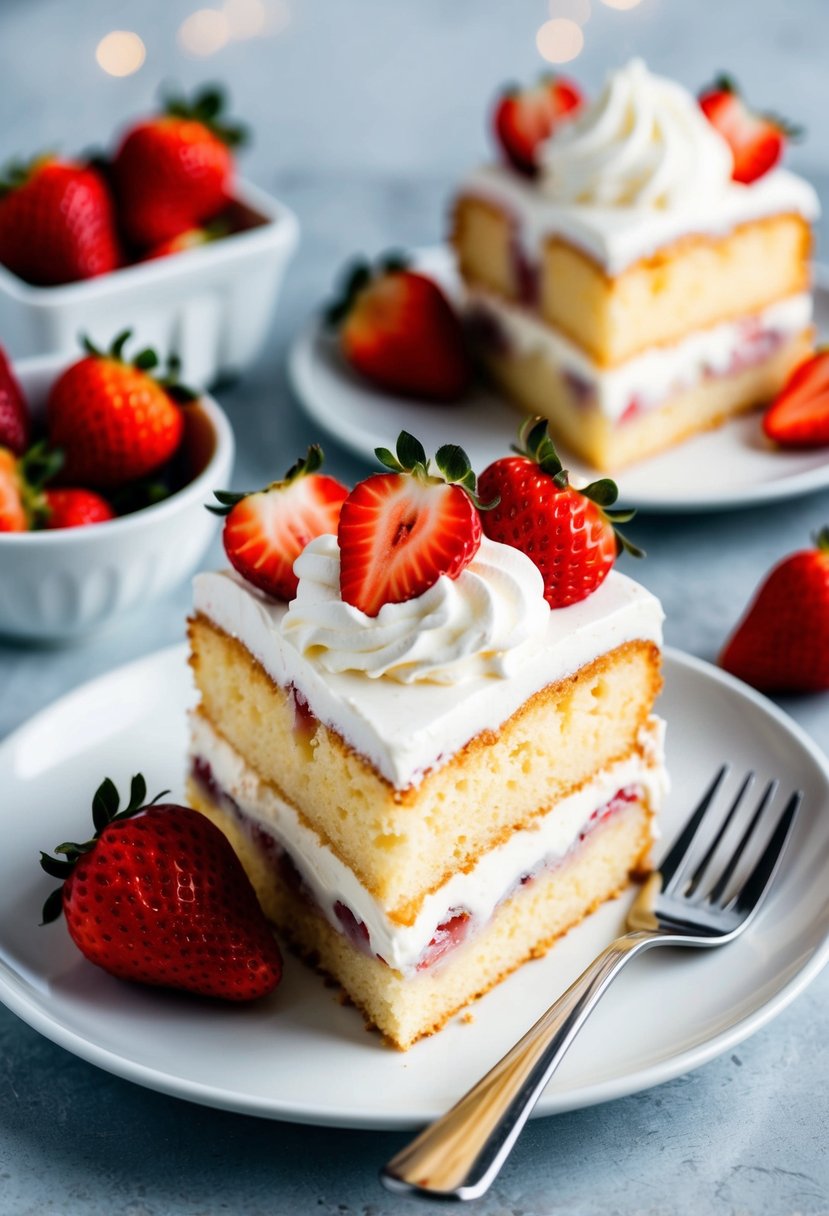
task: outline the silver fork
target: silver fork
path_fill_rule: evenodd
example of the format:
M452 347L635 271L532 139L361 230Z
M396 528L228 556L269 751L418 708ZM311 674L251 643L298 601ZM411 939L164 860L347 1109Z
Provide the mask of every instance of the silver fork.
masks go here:
M723 812L719 795L729 767L722 766L659 867L643 885L627 917L627 932L609 945L490 1072L447 1113L422 1132L383 1168L380 1179L389 1190L465 1200L482 1196L498 1174L544 1088L602 994L630 959L655 945L714 947L730 942L742 933L755 915L776 874L802 798L800 790L792 793L770 832L767 828L779 783L770 781L752 810L745 799L754 782L754 773L747 774Z

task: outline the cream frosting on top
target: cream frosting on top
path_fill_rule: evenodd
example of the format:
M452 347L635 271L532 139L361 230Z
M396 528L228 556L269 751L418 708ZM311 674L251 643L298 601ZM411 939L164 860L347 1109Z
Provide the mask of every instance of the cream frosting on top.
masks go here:
M340 558L336 535L323 535L310 542L293 566L300 581L296 597L291 603L281 625L284 636L306 659L329 673L360 672L373 679L384 678L407 684L423 681L440 684L454 684L480 677L507 677L518 665L525 645L545 632L549 610L543 597L543 580L535 564L519 550L484 537L476 556L455 580L442 575L426 592L408 602L384 604L375 618L342 600L340 593Z
M642 60L636 58L610 75L599 98L573 121L559 126L542 151L541 190L553 201L569 204L670 209L692 205L696 199L709 200L723 194L730 184L733 160L729 146L702 113L695 98L678 83L650 73Z
M483 730L497 730L530 696L625 642L639 639L661 644L662 611L657 599L642 586L614 570L594 593L581 602L552 612L542 598L547 623L539 636L530 638L513 651L514 670L503 680L480 674L450 685L421 680L405 686L395 679L369 679L364 671L329 672L287 640L282 624L289 608L260 594L233 571L199 574L194 581L194 608L231 636L239 639L280 687L293 687L314 715L334 730L399 790L419 783L428 771L439 767Z

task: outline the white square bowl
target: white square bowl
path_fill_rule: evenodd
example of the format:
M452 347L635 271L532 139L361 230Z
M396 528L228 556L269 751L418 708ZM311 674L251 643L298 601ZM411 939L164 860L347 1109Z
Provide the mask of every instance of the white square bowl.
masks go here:
M77 354L82 333L106 349L117 332L129 328L135 331L143 346L153 346L163 358L174 352L182 360L181 380L199 390L242 373L258 354L266 337L285 271L299 241L299 223L294 213L276 199L247 183L238 182L234 192L235 201L252 226L184 252L129 266L92 279L54 287L31 286L0 265L0 341L15 359L55 353Z
M0 636L34 641L65 640L92 632L107 619L155 600L186 579L198 564L220 523L205 507L215 489L228 487L234 456L234 436L226 415L210 396L202 395L197 405L184 407L190 412L184 441L191 445L197 472L191 481L161 502L104 523L78 528L0 534ZM14 370L35 418L42 418L51 384L74 359L55 354L14 364Z

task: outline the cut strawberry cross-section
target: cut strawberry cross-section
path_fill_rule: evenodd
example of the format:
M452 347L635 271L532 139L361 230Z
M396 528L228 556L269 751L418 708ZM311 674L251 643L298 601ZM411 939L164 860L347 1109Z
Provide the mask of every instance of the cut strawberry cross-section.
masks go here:
M218 505L208 505L208 510L226 517L223 533L223 542L228 559L236 570L250 583L272 597L288 601L295 596L299 580L293 571L293 564L310 540L325 533L336 533L341 505L348 495L348 489L336 479L318 472L323 460L322 448L312 444L305 458L296 462L283 479L272 483L261 491L243 493L215 491Z
M338 533L340 553L340 587L343 600L371 616L376 616L385 604L406 602L424 593L443 575L455 579L469 563L479 548L482 532L476 496L476 479L465 452L455 445L443 445L434 458L435 474L420 442L404 430L398 438L395 454L384 448L375 449L378 458L391 472L377 474L358 484L342 505Z

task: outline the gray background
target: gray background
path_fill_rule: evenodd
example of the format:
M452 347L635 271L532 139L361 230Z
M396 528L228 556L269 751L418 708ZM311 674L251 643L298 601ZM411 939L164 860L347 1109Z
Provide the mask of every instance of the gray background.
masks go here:
M256 132L242 172L295 207L304 229L301 250L290 272L267 352L245 381L220 395L239 440L236 486L259 485L283 469L315 434L291 400L283 369L286 345L351 253L440 240L451 183L487 149L485 113L494 90L503 80L528 78L542 66L533 38L549 9L542 0L287 0L291 21L280 33L230 45L205 61L186 56L176 44L176 30L199 0L0 0L0 159L48 146L72 150L106 142L116 124L150 106L160 82L222 79L231 86L235 110ZM0 1213L215 1214L377 1216L439 1209L387 1196L376 1183L376 1167L403 1141L400 1135L331 1131L274 1124L203 1109L138 1089L73 1058L0 1009ZM494 1190L475 1208L488 1216L594 1215L651 1216L829 1213L829 1171L825 1162L827 1101L826 1009L829 982L825 974L790 1010L732 1054L670 1084L612 1104L533 1123ZM722 67L734 71L751 98L806 125L809 137L788 156L829 197L826 61L829 13L825 0L646 0L629 12L614 11L594 0L583 54L567 68L595 92L606 69L633 53L696 89ZM767 566L829 520L829 494L793 503L716 517L639 518L635 533L651 556L635 573L665 602L668 642L711 660ZM186 586L147 612L120 621L90 640L69 648L0 647L0 738L67 689L122 662L181 639L190 595ZM121 80L106 77L93 60L98 39L114 27L137 30L148 47L147 62L138 74ZM825 748L829 745L829 707L822 697L787 701L786 706ZM327 442L331 471L352 480L366 469ZM216 545L204 565L221 561Z

